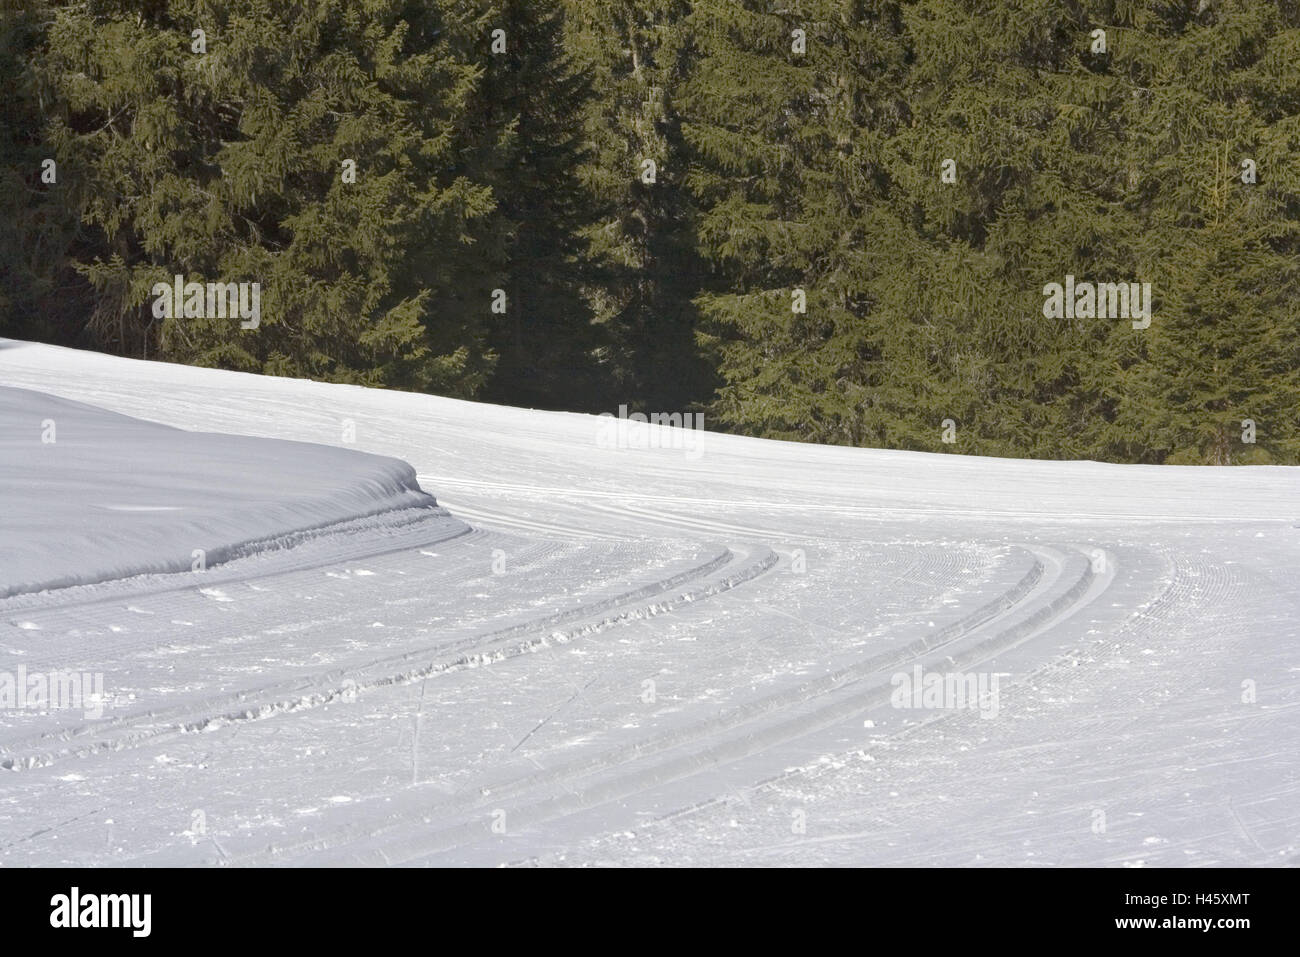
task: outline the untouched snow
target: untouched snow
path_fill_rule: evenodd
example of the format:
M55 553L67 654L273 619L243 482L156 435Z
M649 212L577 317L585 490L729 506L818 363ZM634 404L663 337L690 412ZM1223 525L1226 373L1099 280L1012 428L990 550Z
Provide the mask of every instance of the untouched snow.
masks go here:
M71 670L104 678L96 709L0 708L0 864L651 864L1264 865L1300 862L1300 469L1129 467L828 448L645 427L618 442L611 420L159 364L0 339L0 491L0 676ZM914 671L1003 676L997 707L896 707L894 681ZM191 572L191 549L210 549L207 568ZM56 420L57 442L40 443L44 419Z
M0 386L0 495L5 507L4 538L0 545L0 597L155 572L189 571L196 562L215 565L238 553L269 547L287 536L353 518L418 507L436 508L435 499L420 491L413 469L406 463L318 445L181 431L37 392Z

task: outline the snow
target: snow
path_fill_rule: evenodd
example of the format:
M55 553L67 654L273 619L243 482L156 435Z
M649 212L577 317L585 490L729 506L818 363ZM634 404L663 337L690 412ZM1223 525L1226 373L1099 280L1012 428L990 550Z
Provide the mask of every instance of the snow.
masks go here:
M1300 599L1293 574L1300 554L1300 469L1109 466L821 447L646 426L632 447L610 447L607 419L162 364L0 339L0 672L103 674L103 719L70 708L0 709L0 864L651 864L1262 865L1297 861ZM1004 674L998 709L896 707L891 677L924 673ZM193 548L207 551L207 568L191 572ZM56 421L57 441L40 442L45 419Z
M268 548L277 539L351 519L405 509L436 508L436 500L420 490L413 469L404 462L321 445L183 431L30 390L0 387L0 493L5 503L5 539L0 545L0 597L153 573L189 571L200 557L205 565L218 564L234 554Z

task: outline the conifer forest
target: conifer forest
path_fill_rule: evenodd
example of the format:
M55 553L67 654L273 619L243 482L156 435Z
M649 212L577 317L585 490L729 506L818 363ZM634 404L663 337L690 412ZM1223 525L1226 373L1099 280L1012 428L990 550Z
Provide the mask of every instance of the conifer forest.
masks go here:
M0 28L0 335L150 359L567 411L696 412L713 428L752 436L888 449L1158 464L1295 464L1300 462L1300 2L1289 0L5 0ZM251 282L261 291L257 323L235 321L187 290ZM160 309L159 286L180 296Z

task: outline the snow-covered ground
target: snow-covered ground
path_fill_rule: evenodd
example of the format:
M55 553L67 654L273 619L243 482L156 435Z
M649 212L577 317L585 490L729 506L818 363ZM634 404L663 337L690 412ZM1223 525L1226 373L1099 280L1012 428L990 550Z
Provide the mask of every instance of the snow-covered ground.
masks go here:
M1300 850L1300 470L1159 468L1003 460L818 447L672 429L615 430L612 420L159 364L0 339L0 702L6 675L102 674L102 692L84 708L0 706L0 864L945 864L1122 865L1296 864ZM919 673L1000 683L977 702L898 698L898 686Z
M5 538L0 543L0 596L106 581L151 572L189 571L242 554L289 546L311 531L351 519L434 508L437 502L419 489L413 468L403 462L320 445L182 431L42 393L0 386L0 488L5 504Z

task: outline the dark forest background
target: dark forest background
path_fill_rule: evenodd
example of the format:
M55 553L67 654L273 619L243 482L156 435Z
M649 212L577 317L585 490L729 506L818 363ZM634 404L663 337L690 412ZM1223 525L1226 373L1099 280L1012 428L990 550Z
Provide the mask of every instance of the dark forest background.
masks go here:
M1300 0L791 0L683 2L676 0L94 0L0 4L0 335L88 347L118 354L567 410L704 411L709 427L768 437L931 451L1162 463L1300 463ZM264 300L258 330L224 319L155 319L150 289L178 272L195 281L260 281ZM1043 287L1070 274L1081 280L1152 283L1155 315L1147 330L1120 319L1045 319ZM943 420L955 423L955 443L943 443Z

